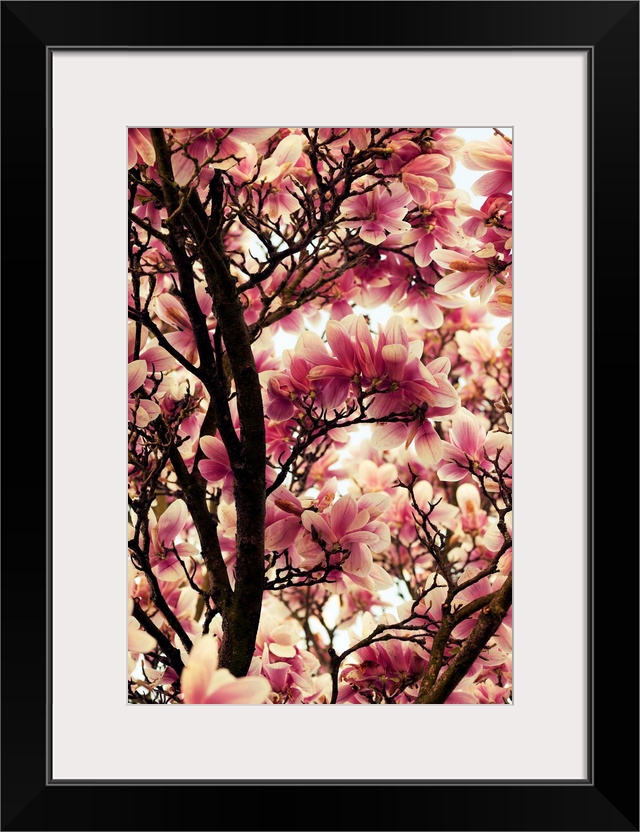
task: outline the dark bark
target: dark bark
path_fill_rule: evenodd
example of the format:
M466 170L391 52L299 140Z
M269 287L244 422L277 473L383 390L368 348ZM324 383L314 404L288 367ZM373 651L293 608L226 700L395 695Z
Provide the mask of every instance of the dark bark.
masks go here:
M428 673L423 679L419 694L415 701L416 704L443 704L461 682L490 639L496 632L510 608L512 600L512 579L510 575L501 588L495 592L482 611L471 633L441 675L434 681Z
M264 582L265 463L266 457L265 430L261 388L236 282L229 270L221 236L223 191L219 173L212 182L211 216L207 215L196 192L178 188L173 178L170 151L161 129L152 129L151 133L167 211L168 245L179 273L181 297L192 324L200 357L201 376L210 395L214 423L227 450L235 480L234 491L237 515L236 556L236 584L233 592L223 589L220 600L224 633L219 663L238 677L246 674L253 656L260 617ZM239 438L232 424L225 387L224 368L216 358L204 318L197 303L191 260L187 252L187 239L193 242L203 267L217 322L235 384L240 428ZM204 512L208 513L203 487L198 481L199 475L182 472L181 484L187 484L185 499L200 533L201 527L208 534ZM217 587L222 577L219 573L219 558L214 554L218 569L212 576Z
M146 632L156 639L160 648L165 655L169 664L176 672L180 676L184 667L180 652L180 650L173 646L165 634L159 629L148 615L140 606L136 601L133 608L132 615Z

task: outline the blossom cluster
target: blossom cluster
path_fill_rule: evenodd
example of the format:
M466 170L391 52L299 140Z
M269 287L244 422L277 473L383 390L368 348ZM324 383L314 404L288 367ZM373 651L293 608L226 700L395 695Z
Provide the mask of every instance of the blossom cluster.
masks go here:
M448 704L503 704L512 701L511 634L510 590L512 565L512 140L498 129L474 142L450 128L130 128L129 132L128 441L129 507L129 700L142 703L407 704L424 701L442 683ZM232 675L225 647L247 579L243 549L249 534L239 501L246 443L255 440L256 426L248 427L242 378L248 369L260 387L264 452L252 474L266 483L257 554L263 553L262 603L253 646L240 677ZM234 362L234 337L224 319L232 303L215 284L220 268L229 276L254 366ZM494 606L501 621L461 678L455 677L456 657ZM469 192L458 186L461 169L476 176ZM434 639L447 632L443 650L434 650Z

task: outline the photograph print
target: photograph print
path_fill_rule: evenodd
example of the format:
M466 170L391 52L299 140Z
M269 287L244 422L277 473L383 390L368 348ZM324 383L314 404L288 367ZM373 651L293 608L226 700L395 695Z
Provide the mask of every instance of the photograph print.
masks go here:
M128 405L127 696L130 704L512 704L512 129L505 127L136 127L128 128Z

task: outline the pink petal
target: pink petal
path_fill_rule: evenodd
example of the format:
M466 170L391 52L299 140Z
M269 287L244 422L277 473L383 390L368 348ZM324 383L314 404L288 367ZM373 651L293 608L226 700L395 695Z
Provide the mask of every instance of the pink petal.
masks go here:
M405 442L408 432L408 426L401 423L383 423L375 426L372 432L371 443L373 447L379 450L386 450L398 447Z
M382 348L382 357L385 363L389 377L393 381L401 381L404 375L404 371L407 364L408 352L407 348L399 344L388 344Z
M130 169L135 165L137 161L138 155L136 148L131 136L131 130L129 130L128 143L128 169Z
M351 549L351 553L344 565L344 570L350 575L354 575L364 577L368 575L373 564L373 560L371 552L366 545L356 544Z
M177 298L167 293L163 293L156 297L155 301L156 305L156 313L161 320L183 330L191 330L191 326L189 318L183 306Z
M494 431L487 434L484 444L484 451L489 458L494 460L499 452L498 461L498 465L500 469L506 469L506 473L510 475L510 467L508 464L512 458L512 438L510 434L506 434L499 431Z
M493 171L482 176L471 188L474 194L486 196L496 193L507 193L511 191L512 187L512 175L511 171Z
M291 134L280 141L271 157L277 166L281 167L286 164L293 165L298 159L302 153L303 141L303 136L296 134Z
M155 163L155 151L147 128L129 128L129 139L136 149L145 164L152 165Z
M187 157L184 153L180 151L172 156L172 165L175 183L182 187L188 185L192 179L195 172L195 165L193 161Z
M143 358L129 363L128 368L128 393L130 394L139 388L145 380L148 372L147 363Z
M173 553L169 553L165 558L155 555L150 555L150 565L153 573L161 580L169 582L180 580L185 577L184 569L176 557Z
M128 651L138 653L146 653L150 652L155 648L157 643L155 639L145 631L139 628L136 621L130 625L128 631Z
M485 431L482 429L474 415L464 408L461 408L453 417L450 433L450 441L459 449L471 457L473 457L485 438Z
M409 345L408 336L402 318L398 315L393 315L389 320L384 329L384 331L388 344L399 344L408 349ZM422 345L420 341L420 356L422 353Z
M379 196L379 201L380 211L386 215L394 211L399 212L400 216L404 216L406 213L405 207L411 198L400 183L396 182L391 184L390 189L391 193L389 194L386 189L383 189Z
M280 422L285 421L293 415L295 408L293 404L290 400L278 397L273 397L268 403L266 409L266 414L268 418L276 422Z
M198 466L200 473L208 482L215 483L219 482L225 478L229 472L229 467L210 459L209 459L199 461Z
M345 546L350 543L365 544L375 544L379 542L379 538L377 534L367 531L362 530L350 532L340 538L340 543Z
M271 689L267 679L262 676L251 676L237 679L216 689L207 699L208 704L262 704L266 701Z
M260 143L267 140L277 132L279 128L264 128L247 127L243 128L233 128L232 136L239 141L251 143Z
M466 512L472 511L481 507L481 501L479 492L475 485L471 483L466 483L458 486L456 493L456 500L459 506L463 507Z
M165 337L174 349L193 365L197 365L199 361L199 356L195 340L193 333L189 328L184 331L168 332Z
M388 494L380 493L367 493L357 500L358 509L367 511L372 519L379 516L391 506L391 499Z
M179 499L172 502L163 514L158 522L157 530L158 540L163 544L167 545L174 540L183 528L187 521L189 516L187 507L183 500Z
M218 666L218 648L217 639L210 635L205 635L195 643L189 655L188 663L181 675L181 689L184 696L184 701L189 704L197 704L206 702L207 693L212 677Z
M200 437L200 446L207 457L218 462L226 464L227 468L229 467L229 461L226 449L222 441L216 437L208 435Z
M436 293L444 295L462 291L470 286L478 280L486 276L486 271L475 271L471 272L454 272L442 278L436 283L434 288Z
M282 551L292 544L300 530L300 523L298 517L292 515L277 521L266 528L265 533L265 548L270 551Z
M324 379L322 378L333 377L351 380L354 374L353 370L333 365L321 364L310 369L308 373L308 378L311 380Z
M350 528L358 512L355 500L350 496L347 495L339 499L331 508L331 526L336 537L341 538Z
M435 239L432 234L424 234L419 241L415 248L414 255L418 266L425 267L432 261L432 253L435 248Z
M295 658L297 652L295 647L291 645L282 644L275 642L271 642L269 645L269 652L273 655L279 658Z
M386 235L381 225L371 222L366 222L361 227L359 235L362 240L373 245L379 245L386 239Z
M327 323L326 330L327 341L333 353L343 367L353 370L355 355L353 345L350 337L341 324L331 320Z
M449 268L451 263L458 261L467 259L470 255L469 254L440 248L435 248L432 254L432 260L438 264L446 268Z
M458 481L464 478L468 472L454 463L446 463L438 468L438 475L439 479L445 482L453 482Z
M433 375L442 373L447 374L451 371L451 363L449 359L445 357L440 357L433 360L426 365L427 368Z
M165 372L174 368L177 364L176 359L171 356L165 349L159 346L154 346L148 348L143 351L142 356L145 360L152 371L159 372Z
M415 442L415 448L418 455L423 462L428 465L435 465L442 459L443 453L443 445L442 441L431 423L427 420L419 429L416 435Z
M323 407L327 409L339 409L344 405L351 392L351 381L341 378L330 378L328 382L322 386L321 399Z
M327 543L332 544L338 541L336 536L326 520L316 512L305 510L301 516L304 527L310 531L314 527L322 539Z
M136 426L141 427L145 427L160 414L161 410L158 404L152 401L146 400L140 400L136 415Z

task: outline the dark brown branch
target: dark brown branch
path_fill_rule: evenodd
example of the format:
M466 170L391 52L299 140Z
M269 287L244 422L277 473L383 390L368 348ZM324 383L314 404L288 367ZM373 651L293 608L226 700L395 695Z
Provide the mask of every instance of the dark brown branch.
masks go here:
M419 694L415 701L416 704L443 704L462 680L487 644L490 638L495 634L511 606L512 598L512 579L510 574L501 588L494 593L491 600L483 609L471 633L462 646L436 681L431 684L426 675L421 685Z
M134 604L132 614L144 630L156 640L160 648L165 655L169 664L175 671L180 676L184 667L180 652L177 648L173 646L167 637L156 625L144 610L141 608L138 600L134 598Z
M211 217L207 215L196 192L179 189L173 177L170 151L162 129L152 129L151 134L162 184L164 202L169 215L166 222L169 233L168 245L179 273L182 299L192 324L207 388L216 407L221 438L227 450L235 480L234 489L237 517L236 553L237 557L235 592L221 606L224 635L219 662L237 676L246 675L252 658L260 616L264 578L265 465L266 456L265 429L261 390L250 339L235 281L229 270L221 237L223 190L220 174L216 173L210 187ZM223 370L216 360L204 317L199 310L195 294L193 271L185 249L189 237L195 243L203 268L235 384L240 428L239 440L231 422L222 376ZM178 477L186 481L185 501L192 512L208 512L200 484L190 475L191 483L183 474ZM171 462L180 465L176 454L172 454Z

